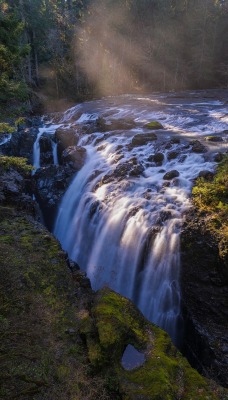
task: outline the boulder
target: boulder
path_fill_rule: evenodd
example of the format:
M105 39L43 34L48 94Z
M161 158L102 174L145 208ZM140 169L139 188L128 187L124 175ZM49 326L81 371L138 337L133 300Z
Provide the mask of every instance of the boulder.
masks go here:
M131 119L112 119L107 122L106 121L104 118L100 117L99 117L96 122L96 124L97 130L102 132L118 130L128 130L132 129L136 127L136 123Z
M70 146L63 151L61 158L61 163L64 165L68 165L76 171L80 170L84 164L86 157L86 150L84 147L76 146Z
M220 136L207 136L206 139L207 141L212 142L223 142L223 138Z
M59 159L60 159L64 150L68 147L77 145L79 140L79 136L77 133L76 129L68 128L58 128L55 133L54 138L55 142L57 142L57 151Z
M191 142L190 140L190 145L192 145L192 151L196 153L203 153L207 152L207 149L200 141L196 140L192 140Z
M161 166L164 159L164 154L162 153L157 153L148 157L148 161L153 162L154 162L158 165L160 166L160 164Z
M155 133L149 133L145 134L141 133L143 134L138 134L133 137L132 140L131 144L133 147L145 145L150 142L153 141L157 140L157 137Z
M164 180L172 180L174 178L178 177L180 175L178 171L176 170L172 170L167 172L166 173L163 177Z
M175 151L171 151L167 153L167 158L169 161L177 158L179 154L179 152Z
M204 178L204 179L209 181L213 179L214 175L214 173L208 170L203 170L199 173L198 177L203 178Z

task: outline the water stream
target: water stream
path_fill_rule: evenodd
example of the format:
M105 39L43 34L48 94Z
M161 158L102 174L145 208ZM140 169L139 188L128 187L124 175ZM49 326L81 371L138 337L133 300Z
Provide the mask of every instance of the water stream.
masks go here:
M92 133L81 135L79 145L84 146L87 152L87 159L81 170L77 173L62 200L55 224L54 233L71 258L77 262L90 278L94 289L107 285L123 295L133 300L146 317L166 330L177 343L180 317L181 296L179 283L180 265L180 234L184 212L190 208L189 198L193 181L203 169L212 171L215 165L213 153L227 147L227 137L224 133L221 143L210 143L206 141L206 135L217 135L227 128L227 115L223 101L206 99L189 95L186 99L178 99L170 95L146 96L121 96L85 103L69 110L64 115L61 122L68 126L75 125L79 131L84 123L91 123L102 116L111 127L112 120L133 119L137 126L129 129L102 132L98 130ZM149 132L143 125L153 119L163 123L164 129L156 132L157 139L142 145L132 145L132 138ZM190 140L201 138L209 151L204 154L193 152ZM176 170L174 179L165 179L165 173ZM153 156L160 154L159 161ZM38 136L44 131L43 127Z

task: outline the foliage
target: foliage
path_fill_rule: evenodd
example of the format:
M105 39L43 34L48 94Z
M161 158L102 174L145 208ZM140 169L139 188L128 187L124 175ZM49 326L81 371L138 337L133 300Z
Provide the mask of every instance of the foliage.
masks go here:
M3 123L5 122L1 123L0 124L0 135L6 133L11 133L15 131L15 128L11 126L7 123Z
M70 0L66 1L38 0L29 1L25 0L0 0L0 99L3 103L10 99L24 101L31 94L27 87L32 87L36 91L41 91L43 100L48 105L50 99L54 100L64 98L79 100L101 95L136 91L175 90L221 86L227 86L228 50L224 39L228 34L228 18L226 2L218 0L166 1L130 0L123 1L103 0Z
M228 251L228 155L225 155L222 160L219 164L215 175L212 181L208 181L203 178L198 178L195 185L192 190L193 197L193 201L196 206L200 211L207 212L210 217L208 223L211 229L219 235L220 239L220 252L222 256L226 255Z
M11 168L18 170L18 172L26 173L26 174L31 172L33 168L32 166L27 164L27 159L25 158L20 157L16 157L0 156L0 168L5 169L3 170L8 170Z
M30 47L25 43L22 44L21 39L23 33L24 25L22 21L17 16L15 10L10 9L8 3L1 1L0 4L0 102L6 102L10 100L16 100L23 101L28 98L28 89L21 73L21 66L22 60L28 55Z

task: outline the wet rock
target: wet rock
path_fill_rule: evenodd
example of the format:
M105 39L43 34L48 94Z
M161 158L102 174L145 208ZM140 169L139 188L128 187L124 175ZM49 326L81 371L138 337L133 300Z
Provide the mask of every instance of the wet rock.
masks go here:
M207 149L200 141L196 140L192 140L194 141L190 141L190 145L192 145L192 151L196 153L203 153L207 152Z
M221 162L223 158L223 154L222 153L218 153L214 155L214 161L217 162Z
M44 167L37 170L33 177L34 183L34 190L36 198L40 206L43 213L44 219L46 224L51 231L53 223L57 209L62 197L69 185L70 181L75 173L75 170L68 165L62 166L49 165L49 166Z
M101 118L98 118L96 122L97 130L103 132L117 130L127 130L132 129L136 127L136 123L131 119L112 119L109 121L107 123L105 119L100 117Z
M177 151L170 151L169 153L168 151L167 158L169 161L177 158L179 154Z
M170 170L172 171L168 171L163 177L163 179L168 180L172 180L174 178L178 177L180 175L178 171L176 170Z
M212 142L223 142L223 138L220 136L207 136L206 139L207 141Z
M33 146L37 136L38 132L38 128L36 127L32 127L30 128L26 128L17 132L13 133L10 142L8 142L8 148L7 155L14 156L24 157L28 159L29 163L32 164L33 162Z
M203 178L206 180L211 181L213 179L214 175L214 173L210 171L206 170L203 170L202 172L201 170L198 176L198 177Z
M58 156L60 159L63 152L67 147L71 146L75 146L77 145L79 140L79 136L77 133L76 129L68 128L58 128L55 133L54 138L57 143L57 150Z
M44 133L40 138L39 140L40 150L40 165L43 166L54 163L53 162L53 158L52 143L50 136Z
M157 137L155 133L149 133L145 134L139 134L135 135L132 139L131 145L134 147L137 146L141 146L146 144L152 141L158 140L157 139Z
M164 159L164 154L162 153L157 153L148 157L148 161L153 162L154 162L158 165L162 165L162 163Z
M84 147L76 146L70 146L63 151L61 158L61 163L64 165L68 165L72 168L77 171L81 169L84 164L86 156L86 150Z

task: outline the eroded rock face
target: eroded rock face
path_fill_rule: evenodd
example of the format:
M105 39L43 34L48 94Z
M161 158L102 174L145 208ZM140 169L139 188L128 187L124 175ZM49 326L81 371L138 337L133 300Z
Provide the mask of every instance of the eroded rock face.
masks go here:
M187 218L182 234L182 256L181 254L182 265L181 282L185 324L186 328L185 333L184 347L188 356L192 361L193 365L201 370L206 376L210 376L224 386L228 386L228 331L227 327L228 315L228 260L221 258L219 254L219 247L217 238L211 234L203 218L192 212Z
M68 186L70 181L74 177L75 170L69 167L69 165L61 166L50 165L43 168L38 169L33 177L34 181L34 189L35 195L41 207L42 211L44 215L45 222L50 230L52 229L55 216L57 208L64 193Z

